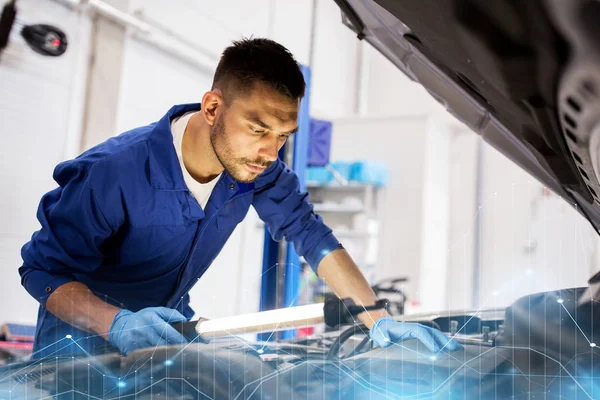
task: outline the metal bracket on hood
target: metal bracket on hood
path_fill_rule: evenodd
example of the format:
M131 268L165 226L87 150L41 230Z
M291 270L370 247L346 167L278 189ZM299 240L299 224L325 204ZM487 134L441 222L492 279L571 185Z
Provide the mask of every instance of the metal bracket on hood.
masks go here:
M361 40L366 36L365 32L365 26L361 19L351 6L350 6L346 0L334 0L348 20L349 20L357 34L358 39Z

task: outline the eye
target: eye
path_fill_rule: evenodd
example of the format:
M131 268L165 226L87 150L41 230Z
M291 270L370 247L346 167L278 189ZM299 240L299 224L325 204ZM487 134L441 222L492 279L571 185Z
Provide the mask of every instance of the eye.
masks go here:
M263 134L265 133L265 130L253 128L252 127L250 128L253 133L262 135Z
M283 141L287 140L287 137L288 139L290 135L286 134L281 134L280 136L280 140L285 140Z

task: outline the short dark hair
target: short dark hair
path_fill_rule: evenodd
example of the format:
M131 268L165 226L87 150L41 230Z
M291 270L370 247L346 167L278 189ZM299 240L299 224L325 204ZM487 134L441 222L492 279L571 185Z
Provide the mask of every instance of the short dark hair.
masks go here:
M272 40L264 38L247 38L234 42L224 50L215 73L213 83L213 89L220 88L225 98L225 102L229 104L235 96L248 94L257 82L265 83L284 95L293 99L301 99L305 92L305 82L299 65L289 50L280 44Z

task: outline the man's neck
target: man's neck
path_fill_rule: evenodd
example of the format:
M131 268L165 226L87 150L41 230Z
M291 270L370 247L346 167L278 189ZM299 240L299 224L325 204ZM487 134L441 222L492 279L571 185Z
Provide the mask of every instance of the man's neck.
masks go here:
M200 183L207 183L213 180L222 172L224 168L218 159L214 151L210 138L210 127L204 119L201 112L198 112L193 115L188 122L182 141L182 155L185 167L192 177Z

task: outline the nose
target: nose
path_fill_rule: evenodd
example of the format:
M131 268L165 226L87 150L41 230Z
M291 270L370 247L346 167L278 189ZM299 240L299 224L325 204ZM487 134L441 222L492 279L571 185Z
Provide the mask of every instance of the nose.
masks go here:
M261 147L259 151L259 156L263 159L268 161L273 162L278 159L278 152L282 145L278 139L272 140L274 139L270 138L261 143Z

